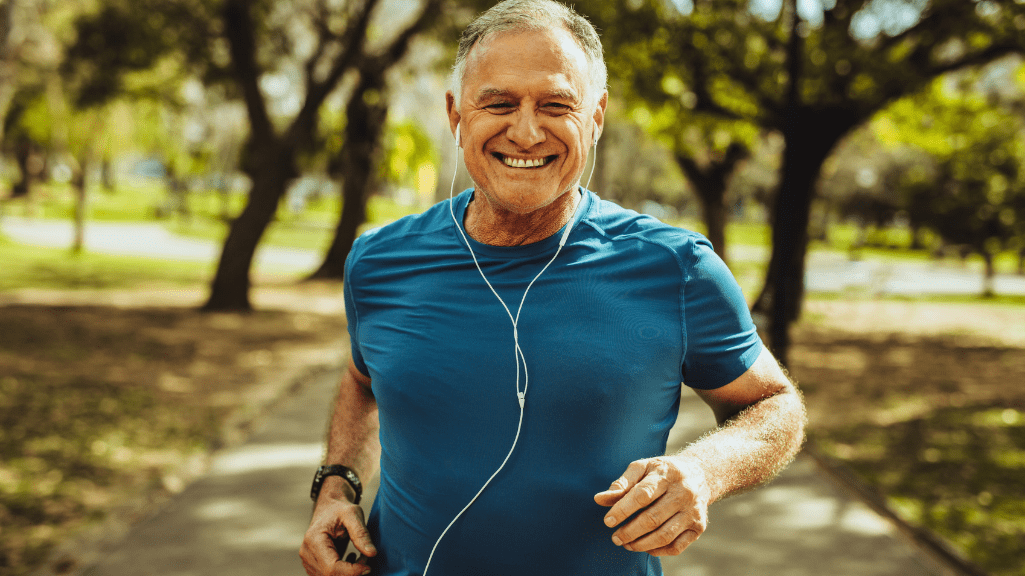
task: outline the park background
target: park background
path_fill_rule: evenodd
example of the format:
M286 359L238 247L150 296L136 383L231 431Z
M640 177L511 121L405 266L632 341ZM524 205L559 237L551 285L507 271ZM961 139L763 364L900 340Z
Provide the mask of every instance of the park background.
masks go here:
M0 575L27 574L46 564L54 548L113 518L141 519L202 474L212 450L241 443L256 420L303 375L338 367L345 353L340 287L342 264L355 235L446 198L457 158L443 110L458 30L490 2L416 0L2 0L0 12ZM603 198L708 235L740 281L765 338L800 384L810 406L809 450L820 462L965 574L1025 575L1025 140L1025 2L1012 0L609 0L574 3L600 28L610 69L610 109L591 185ZM460 170L456 191L471 184Z

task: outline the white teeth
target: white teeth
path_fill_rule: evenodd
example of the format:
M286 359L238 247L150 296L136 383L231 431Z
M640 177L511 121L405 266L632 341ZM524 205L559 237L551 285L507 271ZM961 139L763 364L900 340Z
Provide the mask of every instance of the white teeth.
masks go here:
M524 160L526 159L515 159L507 157L503 157L503 162L508 166L516 168L531 168L543 166L545 163L545 159Z

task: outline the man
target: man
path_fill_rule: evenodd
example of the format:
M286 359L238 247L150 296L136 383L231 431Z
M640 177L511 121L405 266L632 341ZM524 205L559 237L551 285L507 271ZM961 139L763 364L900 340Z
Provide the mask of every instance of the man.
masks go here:
M800 448L805 413L798 393L756 335L739 288L704 238L620 208L579 187L589 149L599 140L607 101L601 46L590 23L552 0L509 0L481 15L463 34L447 101L450 124L475 187L444 203L359 238L347 262L345 300L353 353L335 405L326 463L339 466L323 482L300 556L309 575L401 574L574 575L661 574L659 556L680 553L703 533L709 503L772 478ZM677 415L681 381L695 390L713 411L721 427L678 454L664 455L668 433ZM379 461L382 481L367 525L357 504L359 481L374 475ZM349 538L362 557L349 563L340 557Z

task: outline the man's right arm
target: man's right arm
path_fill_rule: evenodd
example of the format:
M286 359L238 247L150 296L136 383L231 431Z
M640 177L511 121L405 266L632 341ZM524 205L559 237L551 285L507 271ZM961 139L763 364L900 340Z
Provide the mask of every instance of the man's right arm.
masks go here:
M374 556L377 552L367 531L362 508L354 504L355 493L347 481L336 475L325 479L299 554L309 576L355 576L367 573L368 569L364 564L348 563L339 556L344 553L345 542L351 538L354 545L364 556ZM341 381L330 426L326 463L344 465L354 470L365 482L376 474L380 459L379 426L377 404L372 392L370 378L362 374L350 360Z

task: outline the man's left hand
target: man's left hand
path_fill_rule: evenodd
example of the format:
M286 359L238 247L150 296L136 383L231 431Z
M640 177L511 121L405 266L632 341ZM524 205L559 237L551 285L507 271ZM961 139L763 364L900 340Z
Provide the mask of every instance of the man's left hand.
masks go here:
M711 497L704 471L696 464L679 456L674 457L664 456L632 462L621 477L611 484L609 489L594 496L596 503L611 508L605 518L605 524L610 527L616 527L633 515L633 518L613 533L612 541L630 551L645 552L653 556L678 555L703 533L707 524L707 510Z

